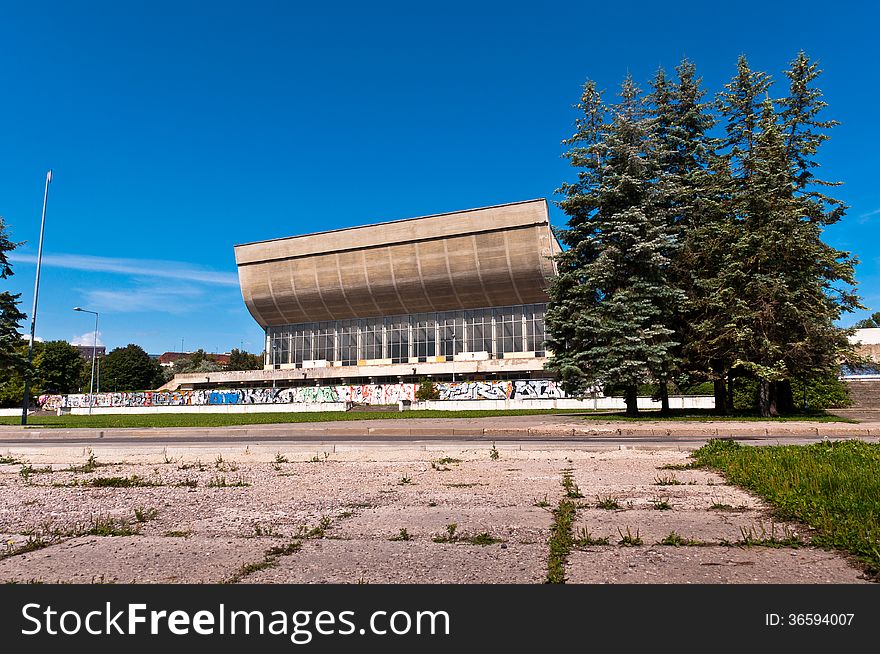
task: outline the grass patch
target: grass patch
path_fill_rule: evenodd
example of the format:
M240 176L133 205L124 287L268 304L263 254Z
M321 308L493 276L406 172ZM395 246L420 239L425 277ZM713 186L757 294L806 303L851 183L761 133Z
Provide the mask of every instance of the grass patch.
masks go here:
M618 545L625 546L639 546L643 545L643 541L640 537L638 528L635 534L632 534L629 527L627 527L625 535L618 527L618 532L622 538L618 541Z
M503 543L502 539L495 537L487 532L483 532L476 535L463 538L461 540L473 545L485 546L494 544Z
M592 415L591 411L580 409L518 409L514 410L489 409L456 411L434 410L421 410L398 412L345 412L341 411L260 413L250 414L164 414L92 415L34 416L29 418L26 429L51 427L68 428L182 427L216 427L259 424L271 424L386 420L390 419L407 420L425 418L468 418L537 415ZM20 418L9 416L1 416L0 425L20 425Z
M605 510L618 510L621 508L618 502L615 498L611 496L607 496L603 497L597 495L597 508Z
M397 485L409 485L413 483L411 478L405 475L398 480Z
M398 533L398 534L388 539L391 541L408 541L412 540L412 536L408 532L406 528L401 528Z
M696 409L673 409L666 415L661 415L659 410L640 410L640 415L636 417L627 416L624 412L611 412L605 411L587 412L586 420L594 420L630 422L661 421L714 422L756 422L779 423L801 421L825 423L829 422L848 423L856 423L860 421L841 417L824 411L812 411L787 415L775 418L764 418L756 411L735 411L727 415L718 415L713 413L711 409L702 410Z
M11 465L19 464L21 461L17 458L10 455L0 455L0 464L4 464Z
M479 486L488 485L482 483L475 482L471 483L447 483L442 485L452 488L467 488Z
M277 559L283 556L290 555L299 551L302 545L300 541L295 541L285 545L272 547L266 550L261 561L245 564L231 576L222 582L225 584L233 584L237 583L246 576L253 573L273 567L277 564Z
M567 498L562 498L553 513L553 521L551 525L549 543L548 569L546 583L551 584L565 584L565 564L574 544L573 525L577 510L575 504Z
M694 469L698 467L694 462L690 462L686 464L666 464L657 468L659 470L665 470L680 471Z
M573 472L569 469L563 470L562 479L562 485L565 491L566 497L570 499L577 499L584 498L573 478Z
M181 538L186 538L190 536L193 532L186 530L174 530L172 531L168 531L162 534L164 537Z
M589 531L587 527L583 527L578 532L576 536L573 540L573 546L580 548L592 546L610 545L609 537L594 537Z
M659 498L652 500L653 510L672 510L673 506L669 501L669 498Z
M93 472L100 467L104 467L114 465L110 463L102 463L97 460L97 458L91 450L88 450L88 458L84 464L78 466L72 465L67 468L67 471L75 473L85 473L85 474Z
M678 547L685 546L702 546L711 544L705 542L686 538L680 535L677 532L673 531L663 539L657 543L657 545Z
M693 453L696 463L722 471L728 481L756 493L772 505L776 519L804 522L817 532L811 536L811 544L848 551L864 564L871 575L880 575L880 445L854 440L818 443L804 446L742 446L735 442L715 439Z
M667 486L674 485L680 485L683 483L673 475L664 475L662 476L656 476L654 480L655 485Z
M145 523L156 518L158 515L158 510L154 508L135 508L134 510L135 518L138 523Z
M94 516L90 525L77 535L89 535L105 537L114 536L131 536L139 533L131 524L126 521L107 516Z
M446 526L446 535L435 536L432 540L436 543L450 543L458 541L458 537L456 533L457 529L457 523L451 523Z
M495 443L493 441L491 449L489 451L489 455L491 460L498 460L500 457L500 453L496 447Z
M533 503L533 506L540 508L549 508L551 505L548 499L547 493L541 500L536 499Z
M13 556L39 550L52 545L54 541L45 538L39 535L33 535L28 537L27 541L15 547L11 542L7 543L5 549L0 552L0 560Z
M236 480L232 481L228 481L226 477L221 475L216 475L207 483L207 487L215 488L238 487L246 487L250 486L250 483L246 482L240 477Z
M119 488L142 487L153 487L160 486L163 484L142 478L137 475L133 475L130 477L97 477L81 484L97 488Z

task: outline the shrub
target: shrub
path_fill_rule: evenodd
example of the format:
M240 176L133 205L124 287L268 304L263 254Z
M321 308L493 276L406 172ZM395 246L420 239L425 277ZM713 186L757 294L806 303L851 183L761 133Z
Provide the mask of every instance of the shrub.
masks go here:
M416 399L420 401L435 400L439 398L439 391L434 384L434 383L429 380L422 380L417 389L415 395Z

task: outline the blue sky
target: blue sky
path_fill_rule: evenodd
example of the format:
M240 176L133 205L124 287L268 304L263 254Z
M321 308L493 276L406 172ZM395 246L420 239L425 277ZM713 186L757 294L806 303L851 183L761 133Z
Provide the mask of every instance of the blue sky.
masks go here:
M732 76L740 52L779 81L772 93L784 95L783 71L801 48L821 63L829 117L842 121L821 151L822 176L845 184L834 192L850 206L846 219L826 231L827 242L859 255L859 291L868 307L880 311L880 186L876 182L880 88L875 41L880 12L868 2L663 3L359 3L318 6L290 2L104 2L0 3L0 210L17 241L27 241L17 252L11 286L30 312L45 172L52 170L36 335L46 339L90 339L92 316L71 311L77 305L100 311L100 340L110 348L134 342L155 353L181 348L262 350L262 332L246 311L238 287L232 246L238 243L553 195L561 182L573 179L559 142L570 134L581 84L589 76L612 93L628 71L644 86L659 65L671 70L683 56L691 57L712 93ZM551 206L551 222L562 226L566 216ZM845 326L868 313L846 316Z

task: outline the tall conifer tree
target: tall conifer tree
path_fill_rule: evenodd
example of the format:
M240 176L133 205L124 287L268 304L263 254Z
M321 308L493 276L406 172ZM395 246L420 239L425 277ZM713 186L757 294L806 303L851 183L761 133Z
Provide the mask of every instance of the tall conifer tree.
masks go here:
M668 219L658 161L663 157L652 137L653 123L646 117L643 98L631 77L626 77L609 123L600 122L606 114L591 82L584 87L589 101L581 103L586 114L577 122L578 132L568 142L577 145L567 156L580 169L578 182L560 189L568 197L559 204L571 217L569 229L559 231L563 241L571 249L559 257L560 275L551 288L547 319L548 347L555 354L547 366L558 371L567 388L578 390L593 384L624 387L628 414L637 414L636 388L652 376L665 383L676 343L672 338L673 330L665 323L666 309L680 299L680 294L668 284L667 275L674 238Z

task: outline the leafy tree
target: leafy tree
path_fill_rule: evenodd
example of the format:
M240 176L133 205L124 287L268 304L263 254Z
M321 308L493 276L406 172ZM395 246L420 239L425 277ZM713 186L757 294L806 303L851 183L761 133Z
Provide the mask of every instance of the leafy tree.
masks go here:
M595 384L626 387L627 414L637 414L637 388L649 375L665 384L670 375L676 344L668 318L682 298L680 291L670 285L667 273L675 243L667 212L669 204L662 165L667 153L662 150L662 142L654 138L654 125L646 117L644 103L632 78L628 76L621 87L620 102L612 108L610 121L602 120L607 113L593 84L585 84L584 115L577 123L578 132L568 142L575 145L568 158L580 170L578 183L563 186L561 190L567 197L559 204L570 217L568 230L560 230L560 237L570 248L556 259L561 273L550 289L547 324L551 337L546 345L554 354L547 367L557 370L566 389L578 391Z
M41 343L38 351L35 350L34 364L36 369L36 383L39 393L56 393L63 394L76 392L79 387L81 374L84 367L84 360L77 349L65 341L58 340Z
M439 398L439 391L434 383L430 380L424 379L420 383L415 393L416 400L422 401L435 400Z
M236 349L232 349L230 353L229 361L224 370L232 371L258 370L263 368L263 360L259 355L251 354L245 351Z
M213 356L207 353L203 349L199 349L180 359L174 362L173 367L174 374L205 372L215 372L222 371L223 367L214 360Z
M859 321L855 324L855 328L858 329L876 328L880 327L880 312L875 312L868 318Z
M122 348L116 348L104 357L101 364L101 374L105 390L108 382L120 391L151 390L162 383L162 372L160 364L149 356L141 347L135 344L130 344Z
M4 376L15 372L24 373L28 368L26 350L23 354L19 347L21 343L20 324L26 317L18 308L20 294L13 294L4 290L0 295L0 371ZM0 280L10 277L13 273L7 254L20 244L10 241L4 219L0 215Z

